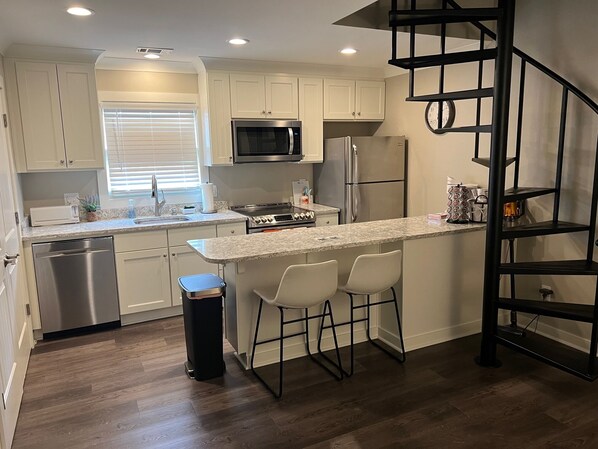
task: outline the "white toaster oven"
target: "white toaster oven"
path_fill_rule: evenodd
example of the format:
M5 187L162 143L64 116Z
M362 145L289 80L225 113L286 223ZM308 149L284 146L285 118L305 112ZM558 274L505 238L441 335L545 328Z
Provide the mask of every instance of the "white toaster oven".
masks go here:
M66 224L79 223L79 213L78 206L74 205L66 205L64 206L40 207L34 207L30 209L31 226L44 226Z

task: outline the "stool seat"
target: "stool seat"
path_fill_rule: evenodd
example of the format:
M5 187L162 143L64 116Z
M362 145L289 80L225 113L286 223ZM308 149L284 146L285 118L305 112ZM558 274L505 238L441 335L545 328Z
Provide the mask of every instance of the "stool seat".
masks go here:
M260 299L251 357L251 368L255 375L276 398L281 398L283 387L283 358L284 339L296 337L305 335L306 350L309 356L338 380L342 380L343 374L331 307L329 300L336 292L338 284L338 264L336 260L318 263L295 265L287 267L278 286L266 286L255 288L254 292ZM338 375L311 354L309 343L309 320L319 318L324 321L327 316L330 321L336 350L337 364L324 355L318 344L318 351L323 358L338 370ZM255 353L257 345L269 343L275 341L279 342L279 386L276 392L259 374L255 368ZM258 337L262 312L262 308L264 303L278 308L280 315L280 337L258 341ZM304 309L306 317L285 321L283 312L287 309ZM284 336L284 325L303 323L304 331ZM309 308L324 304L323 310L321 314L309 316ZM322 334L320 330L319 342Z

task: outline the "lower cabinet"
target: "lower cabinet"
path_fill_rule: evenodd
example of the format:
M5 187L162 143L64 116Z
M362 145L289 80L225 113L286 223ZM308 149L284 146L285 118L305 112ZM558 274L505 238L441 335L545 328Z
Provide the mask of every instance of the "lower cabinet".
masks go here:
M338 212L333 212L335 213L325 214L320 213L316 215L316 227L328 226L337 225L339 224L339 221Z
M245 233L245 222L241 223L225 223L217 225L206 225L157 231L138 232L114 235L114 243L121 316L140 312L144 312L182 305L182 299L178 282L178 277L202 273L219 274L219 265L206 262L185 243L189 240L211 238L234 235L241 235Z
M171 306L171 293L168 248L149 249L119 253L115 254L118 283L118 287L121 315L148 311Z

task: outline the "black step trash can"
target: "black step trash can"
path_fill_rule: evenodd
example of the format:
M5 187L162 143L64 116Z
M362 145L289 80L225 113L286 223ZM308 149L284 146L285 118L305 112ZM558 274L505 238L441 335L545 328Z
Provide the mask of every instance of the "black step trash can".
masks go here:
M222 305L222 299L225 295L226 285L221 278L213 274L200 274L196 275L179 277L178 281L182 292L182 297L185 335L188 359L185 363L185 368L189 377L199 381L222 376L224 371L223 350Z

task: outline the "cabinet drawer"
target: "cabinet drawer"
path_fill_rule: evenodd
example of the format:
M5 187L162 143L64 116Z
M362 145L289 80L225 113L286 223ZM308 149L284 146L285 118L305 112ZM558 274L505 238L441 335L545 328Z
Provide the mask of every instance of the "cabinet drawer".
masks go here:
M188 240L212 238L217 237L216 225L204 225L198 227L174 229L168 230L168 242L169 246L182 246L186 245Z
M235 223L217 224L217 236L220 237L239 235L243 235L246 234L246 222L241 222L239 223Z
M168 245L167 233L165 229L161 231L155 231L137 232L126 234L119 234L114 236L114 247L116 253L130 251L159 248L166 248Z
M324 215L318 215L316 218L316 227L338 225L338 214L328 214Z

